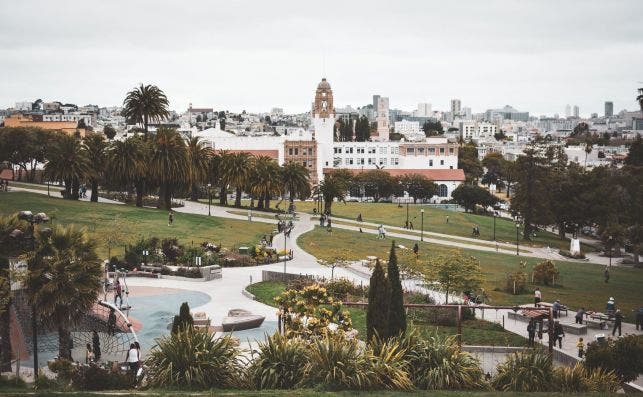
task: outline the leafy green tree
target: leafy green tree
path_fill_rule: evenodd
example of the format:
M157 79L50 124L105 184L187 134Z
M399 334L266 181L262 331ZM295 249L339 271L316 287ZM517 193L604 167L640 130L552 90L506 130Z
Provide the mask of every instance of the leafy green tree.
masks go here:
M251 163L251 157L248 153L242 152L237 153L232 153L225 155L222 164L224 177L223 178L231 187L235 188L236 193L235 202L235 207L241 207L241 196L244 188L246 187L251 175L251 171L250 167Z
M310 196L311 192L308 169L301 164L290 161L283 165L281 172L281 177L285 187L289 194L289 198L291 205L294 201L294 197L298 197L303 200Z
M128 92L123 104L123 116L131 123L143 125L145 135L147 138L149 122L157 122L169 117L170 114L168 110L169 102L163 91L154 85L145 85L141 84L139 87L135 87L132 91Z
M440 121L431 121L427 120L423 125L422 128L423 132L424 132L426 137L441 135L444 133L443 127Z
M452 193L452 199L458 204L464 207L466 212L474 212L476 205L480 205L486 208L494 205L501 200L482 187L476 185L460 184Z
M366 319L367 335L367 340L371 341L376 334L381 338L386 338L390 335L388 334L389 324L389 316L391 292L391 288L389 282L384 273L382 266L378 260L370 277L368 303Z
M621 382L629 382L635 380L643 371L643 336L639 335L628 335L621 338L615 339L610 339L605 343L594 343L588 344L585 359L584 365L588 368L592 369L601 368L614 371L619 378Z
M353 183L358 184L364 187L365 194L373 198L376 203L382 198L388 197L399 191L399 183L397 179L393 177L386 171L379 169L365 171L353 178Z
M640 167L643 166L643 141L641 137L641 134L637 134L637 136L634 142L630 144L630 146L628 150L628 154L624 162L627 165L636 166Z
M149 152L147 143L137 137L132 137L122 141L113 141L107 151L107 176L111 183L116 185L129 191L130 187L134 186L136 193L136 207L143 207L143 197L145 193L145 182L149 168L148 169Z
M465 175L468 182L472 183L482 176L483 172L482 164L478 158L478 154L475 145L471 144L467 144L459 149L458 154L458 164L460 168L464 170Z
M258 199L257 204L258 209L270 208L270 200L272 196L280 194L284 186L281 170L278 164L273 158L266 156L259 156L254 158L251 177L250 178L248 190L252 195Z
M511 210L518 213L522 216L524 225L523 238L529 241L535 229L536 225L548 225L552 220L550 194L548 181L550 176L549 171L546 165L547 159L538 151L536 147L532 146L524 150L524 155L519 156L515 163L516 187L515 194L511 202Z
M370 123L367 117L363 115L356 122L355 129L356 141L362 142L370 140Z
M497 141L506 140L507 138L506 134L502 131L498 131L500 132L494 133L494 139Z
M350 182L352 179L352 174L347 170L336 170L324 176L324 178L318 186L324 201L324 211L331 214L332 204L335 199L339 201L344 201Z
M55 226L49 236L41 232L36 232L38 250L28 256L30 270L27 282L31 302L37 307L40 319L44 325L58 332L59 340L59 358L71 360L71 336L70 329L81 320L97 301L102 275L99 258L96 252L97 243L84 230L73 227Z
M210 158L212 154L212 150L205 146L204 142L198 137L192 137L187 141L187 146L190 169L189 167L190 187L190 200L197 201L199 197L199 188L207 178Z
M418 273L425 281L438 284L440 290L445 293L445 304L449 303L449 294L458 291L473 291L479 287L483 279L482 272L479 262L474 256L464 256L459 252L455 252L448 255L441 255L426 263L419 262L415 264Z
M503 163L507 161L503 158L502 154L495 152L489 152L482 161L482 166L486 168L486 173L483 178L483 183L489 185L493 183L499 186L502 178Z
M61 136L59 140L55 143L48 154L44 169L44 174L50 180L63 182L65 186L64 198L76 200L79 198L79 193L80 181L91 174L91 166L86 152L83 148L79 139L71 136Z
M111 141L115 137L117 132L115 128L110 124L106 124L103 130L104 135L108 138L107 139Z
M387 269L387 277L389 282L391 294L390 299L388 323L388 336L394 336L406 332L407 326L406 315L404 305L404 298L396 252L395 242L393 240L391 247Z
M413 199L414 203L416 203L418 199L423 200L428 199L438 194L438 185L424 176L419 174L406 174L399 180L403 188Z
M163 128L158 130L152 141L152 149L148 165L150 178L159 186L159 195L161 208L167 210L171 210L171 205L172 197L175 191L183 186L187 186L190 180L190 163L188 151L185 142L179 133L172 129L167 129Z
M103 182L105 178L105 172L107 164L107 144L104 140L103 136L98 134L91 133L86 135L83 141L83 147L86 153L88 160L90 171L87 176L92 189L90 200L92 202L98 202L98 197L99 183Z

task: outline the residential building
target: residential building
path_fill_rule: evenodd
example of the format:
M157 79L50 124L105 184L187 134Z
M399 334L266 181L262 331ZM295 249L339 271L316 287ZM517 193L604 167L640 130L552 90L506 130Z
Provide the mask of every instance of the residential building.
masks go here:
M19 114L14 114L4 119L4 127L30 127L41 128L47 130L59 130L68 134L72 134L79 132L81 136L85 136L85 129L78 129L77 126L78 123L73 121L43 121L42 118L38 118L35 116L30 116Z
M33 103L28 101L25 101L21 102L16 102L14 108L17 111L24 111L28 112L32 110L32 107Z
M490 109L485 112L485 120L492 122L500 120L529 121L529 112L523 112L519 111L508 105L506 105L502 108L498 109Z

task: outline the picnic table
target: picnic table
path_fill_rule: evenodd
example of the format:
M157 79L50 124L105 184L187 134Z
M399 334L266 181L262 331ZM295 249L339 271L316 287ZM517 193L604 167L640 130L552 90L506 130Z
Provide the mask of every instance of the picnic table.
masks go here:
M585 312L585 324L589 326L590 325L597 326L601 329L608 329L608 322L613 322L613 317L607 314L599 312Z
M539 306L550 308L554 307L553 306L553 303L543 302L539 302L538 305ZM564 305L561 304L560 308L559 309L559 313L565 312L565 316L569 315L568 314L568 308Z

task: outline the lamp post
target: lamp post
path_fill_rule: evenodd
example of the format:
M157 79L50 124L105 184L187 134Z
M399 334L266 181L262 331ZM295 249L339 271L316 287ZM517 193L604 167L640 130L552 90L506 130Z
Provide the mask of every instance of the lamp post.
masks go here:
M15 239L22 238L26 240L31 240L31 247L34 257L28 264L28 271L31 270L29 264L31 262L32 267L36 258L36 248L35 225L38 224L48 222L50 218L44 213L38 213L34 215L31 211L19 211L19 219L27 221L30 225L28 237L21 230L17 229L11 232L10 236ZM38 370L39 366L38 361L38 342L37 333L38 329L37 324L37 311L35 303L32 303L31 308L32 343L34 375L34 380L38 380ZM49 237L51 234L51 229L46 228L41 231L44 237Z
M211 206L212 200L211 187L211 183L209 183L207 184L208 190L208 216L211 216Z
M424 229L423 225L424 215L425 210L422 208L420 212L421 212L421 241L423 241L423 235Z
M409 204L408 199L407 197L406 204L406 228L409 229Z
M608 237L609 253L609 266L611 269L612 259L612 241L613 237L611 235Z
M147 250L143 250L144 262L145 266L147 266L148 262L147 263L147 258L149 254L149 251Z
M499 212L495 211L493 213L493 241L496 241L496 218Z
M516 255L519 256L519 235L520 223L518 222L517 221L515 225L516 227Z

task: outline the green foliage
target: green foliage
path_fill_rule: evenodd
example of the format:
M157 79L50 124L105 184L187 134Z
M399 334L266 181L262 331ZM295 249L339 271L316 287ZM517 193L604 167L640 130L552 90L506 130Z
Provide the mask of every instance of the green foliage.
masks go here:
M438 283L440 290L445 291L445 303L447 303L449 298L449 294L456 291L471 291L475 290L479 287L483 277L479 261L474 256L465 256L458 251L447 255L441 255L425 263L417 262L413 267L412 271L420 276L428 283Z
M367 358L362 352L357 340L349 340L337 337L328 336L316 339L309 348L308 357L308 362L306 366L306 383L328 390L362 390L370 388L373 382L373 373L369 365Z
M74 369L72 377L72 387L77 390L89 391L112 390L128 389L132 387L132 377L128 374L123 374L119 372L114 372L110 370L104 369L96 365L92 365L88 366L80 366Z
M343 278L336 278L324 282L324 286L329 294L334 297L338 299L344 300L350 295L360 295L364 292L350 280Z
M475 145L471 143L467 145L460 148L458 152L458 162L459 168L463 169L465 173L466 178L469 183L481 177L483 172L482 164L478 158L477 147L476 149Z
M553 367L551 357L545 353L534 349L534 350L510 354L505 361L497 366L497 372L492 381L494 388L501 391L530 392L540 392L552 390Z
M616 339L609 339L604 343L597 342L589 343L587 347L585 362L585 366L590 369L596 369L601 368L608 371L614 371L621 382L628 382L637 378L640 373L643 373L643 336L639 335L629 335L624 337Z
M453 200L458 204L464 207L466 212L474 212L477 205L479 205L485 208L494 205L500 201L497 197L484 188L476 185L464 184L460 184L452 193Z
M174 317L171 330L172 334L182 331L184 331L189 328L193 327L194 323L193 317L190 312L189 304L187 302L183 302L180 307L179 315Z
M352 183L355 186L363 187L366 196L373 197L374 201L378 203L380 199L388 197L392 195L401 193L398 179L390 175L387 171L379 169L363 171L353 178Z
M612 372L607 372L601 368L591 369L587 369L582 363L576 363L573 367L563 366L559 367L554 370L554 390L566 393L593 392L615 393L620 387L619 378Z
M438 135L442 135L444 132L443 127L440 121L432 121L428 120L423 124L422 129L424 132L426 137L429 137Z
M366 353L368 356L370 369L373 379L371 388L375 390L403 390L407 391L413 389L413 384L407 371L407 364L405 360L406 349L403 348L399 340L394 338L384 341L378 338L375 338Z
M237 344L230 336L226 336L214 339L209 333L198 331L193 328L188 328L157 340L157 344L152 349L148 358L145 362L148 368L148 376L150 387L168 387L179 386L198 389L205 389L213 387L225 388L238 384L241 368L238 360L239 352Z
M371 340L376 335L382 338L388 338L389 322L389 317L391 289L389 282L378 259L370 279L369 287L368 304L366 320L367 325L367 340Z
M506 282L504 288L505 291L514 295L519 295L526 292L527 280L527 276L524 272L520 271L515 272L507 274Z
M404 306L404 299L397 258L395 244L393 240L391 247L387 269L387 276L390 287L390 302L389 307L388 330L386 335L392 336L405 332L407 327L406 314Z
M305 368L308 361L306 356L308 347L302 339L296 338L288 338L278 333L276 333L271 336L267 336L265 342L260 342L257 351L253 352L252 361L247 370L247 374L249 382L254 388L261 389L292 389L302 382L305 378L306 373Z
M538 284L543 285L551 285L554 281L559 279L559 271L551 260L545 260L535 265L533 269L533 281Z

